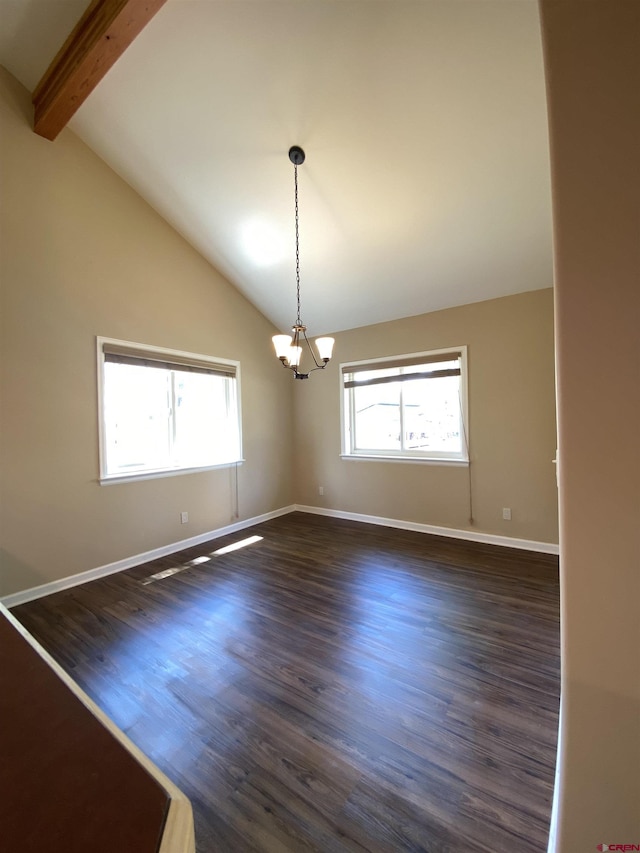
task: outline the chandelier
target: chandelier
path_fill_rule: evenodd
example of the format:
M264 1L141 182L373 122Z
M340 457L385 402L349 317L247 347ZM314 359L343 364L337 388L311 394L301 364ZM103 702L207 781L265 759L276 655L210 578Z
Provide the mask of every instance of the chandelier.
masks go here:
M325 368L331 357L334 343L334 339L330 337L319 337L315 342L318 352L318 361L306 334L306 326L301 322L300 299L299 225L298 182L298 166L305 162L305 153L302 148L293 145L288 152L289 158L294 166L295 208L296 279L297 289L297 319L292 328L293 335L276 335L272 338L277 356L284 367L290 369L296 379L308 379L310 373L316 370ZM299 370L303 352L303 344L305 344L315 365L305 373Z

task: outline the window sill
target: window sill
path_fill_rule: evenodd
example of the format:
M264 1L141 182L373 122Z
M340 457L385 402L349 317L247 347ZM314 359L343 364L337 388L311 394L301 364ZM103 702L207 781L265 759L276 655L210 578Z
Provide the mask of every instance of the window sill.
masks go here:
M244 463L244 458L232 461L209 466L149 471L141 471L129 474L108 475L100 477L98 481L100 485L109 485L161 478L190 474L232 467Z
M343 454L339 457L344 460L357 460L408 463L462 467L469 467L469 459L429 457L401 456L394 456L358 454Z

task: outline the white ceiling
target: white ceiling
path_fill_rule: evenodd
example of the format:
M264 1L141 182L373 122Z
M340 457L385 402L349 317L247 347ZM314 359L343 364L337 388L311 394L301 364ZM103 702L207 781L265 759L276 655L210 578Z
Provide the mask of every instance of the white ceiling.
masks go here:
M70 127L284 332L295 319L293 168L286 153L293 143L304 147L308 160L299 168L302 316L311 336L552 285L550 174L541 43L537 0L181 0L169 0L71 120ZM86 5L88 0L1 0L0 62L32 90Z

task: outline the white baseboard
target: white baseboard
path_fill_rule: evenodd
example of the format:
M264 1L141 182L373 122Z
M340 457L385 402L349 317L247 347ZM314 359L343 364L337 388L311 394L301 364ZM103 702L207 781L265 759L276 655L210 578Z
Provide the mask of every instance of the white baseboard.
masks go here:
M241 521L176 542L99 567L2 597L0 603L9 609L30 601L125 570L210 540L215 539L295 511L304 512L407 530L501 546L550 554L559 555L559 546L555 544L513 538L487 533L436 526L368 515L296 504Z
M482 532L436 526L362 514L302 505L295 505L294 510L304 512L407 530L501 546L556 555L560 554L558 544L520 539Z
M294 511L296 507L292 505L283 508L225 526L187 539L176 542L99 567L2 597L0 603L9 609L30 601L125 570L150 561L202 543L255 525Z

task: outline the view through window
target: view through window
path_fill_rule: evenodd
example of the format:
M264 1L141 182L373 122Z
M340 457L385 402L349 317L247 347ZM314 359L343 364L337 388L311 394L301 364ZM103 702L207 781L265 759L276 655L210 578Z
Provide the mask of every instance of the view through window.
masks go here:
M342 365L343 399L343 455L391 458L398 457L463 461L468 459L466 413L467 406L466 381L466 347L450 351L437 351Z
M240 425L237 387L239 366L233 362L225 362L205 356L153 348L99 338L99 358L101 397L101 475L104 479L211 467L240 461Z

